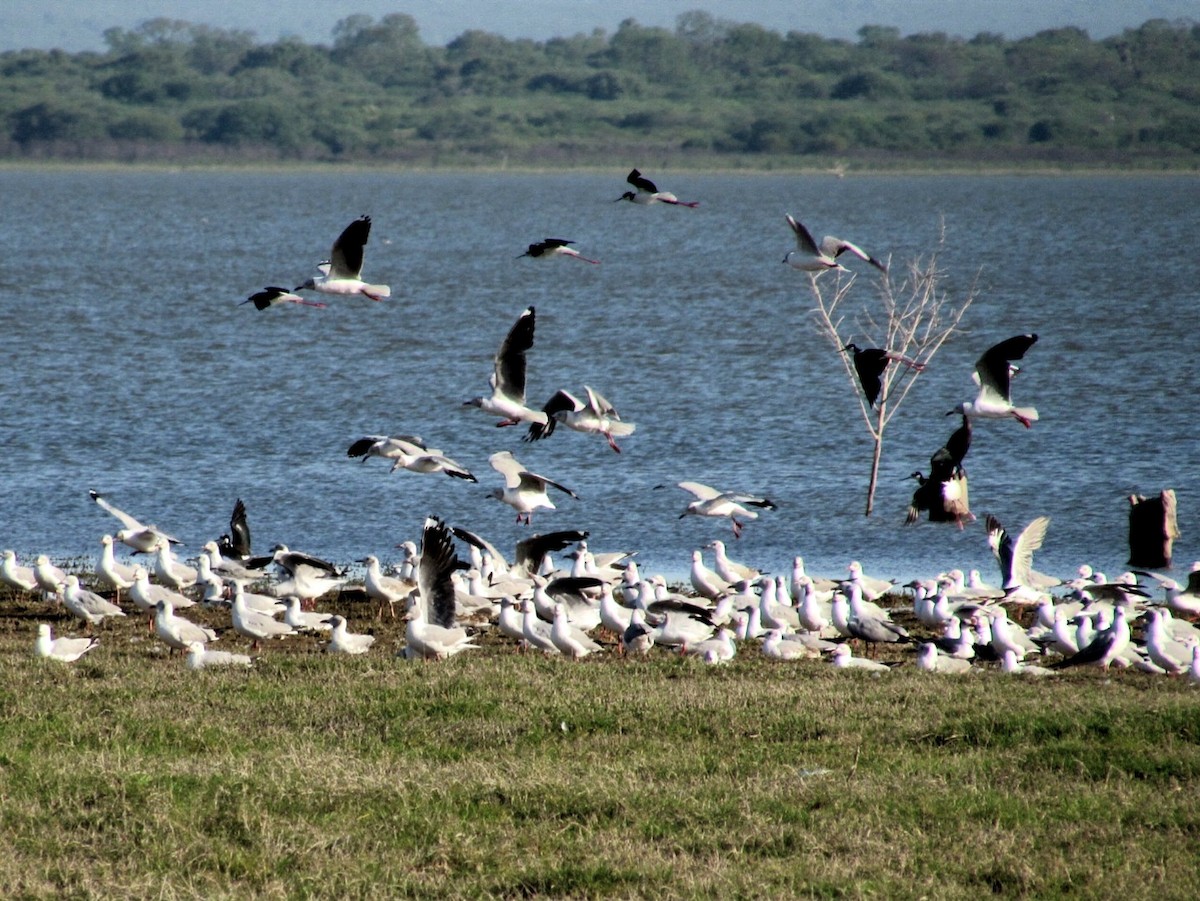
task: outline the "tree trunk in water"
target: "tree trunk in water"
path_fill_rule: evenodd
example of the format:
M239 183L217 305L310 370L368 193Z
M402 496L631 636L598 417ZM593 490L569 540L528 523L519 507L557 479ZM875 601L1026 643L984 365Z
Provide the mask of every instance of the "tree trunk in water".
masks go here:
M881 458L883 434L884 408L884 403L881 403L878 415L878 419L874 435L875 442L865 515L869 517L872 514Z

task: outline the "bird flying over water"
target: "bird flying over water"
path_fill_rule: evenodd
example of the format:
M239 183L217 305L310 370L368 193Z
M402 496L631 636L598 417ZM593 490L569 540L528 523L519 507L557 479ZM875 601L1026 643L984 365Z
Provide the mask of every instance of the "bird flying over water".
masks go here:
M390 286L365 283L361 277L364 258L364 248L368 241L372 219L368 216L361 216L346 227L333 244L329 261L329 269L320 276L308 279L294 290L314 290L320 293L335 295L361 295L378 302L391 294Z
M488 380L493 392L488 396L480 396L464 402L464 406L475 406L487 413L501 417L498 427L516 425L523 421L533 423L546 424L548 420L547 413L529 408L526 404L526 354L533 347L536 319L535 307L531 306L523 311L509 331L494 358L493 373Z
M700 483L689 481L676 483L678 487L693 495L695 499L686 506L680 516L697 515L712 517L727 517L731 522L735 538L740 538L743 527L741 520L752 520L758 518L758 513L746 508L775 509L776 505L769 499L739 492L722 491Z
M492 454L488 461L505 479L505 488L492 490L492 496L512 506L517 512L517 521L531 524L532 512L537 509L557 509L547 495L547 487L553 487L578 500L578 495L567 487L546 477L529 471L507 450Z
M887 273L887 266L855 244L833 236L825 236L819 246L806 226L788 214L786 219L794 234L797 244L797 249L786 254L783 262L797 269L818 274L828 269L846 270L837 259L844 253L849 253L871 264L882 272Z
M326 308L326 303L310 301L281 287L271 286L254 294L238 305L244 305L252 302L257 310L263 310L286 303L290 303L321 308Z
M1011 400L1011 382L1014 371L1012 361L1020 360L1039 338L1036 334L1025 334L1006 339L991 347L976 361L973 379L979 386L978 396L974 401L964 402L951 411L977 418L1015 418L1028 429L1038 418L1038 411L1032 407L1015 407Z
M566 390L558 390L542 408L547 417L547 423L532 423L524 441L534 441L551 436L559 422L576 431L603 435L612 449L618 453L622 451L614 439L618 436L626 436L634 433L635 425L621 421L619 414L609 401L589 386L584 385L587 402L582 401Z
M647 205L657 203L663 203L694 208L698 206L698 202L681 201L672 193L664 191L659 191L654 182L644 177L637 168L633 168L625 180L636 189L636 193L632 191L626 191L615 201L627 200L639 205Z
M563 257L571 257L592 264L599 264L599 260L587 258L570 246L574 241L565 239L549 237L540 242L529 244L526 251L516 258L519 259L526 256L536 259L546 260Z

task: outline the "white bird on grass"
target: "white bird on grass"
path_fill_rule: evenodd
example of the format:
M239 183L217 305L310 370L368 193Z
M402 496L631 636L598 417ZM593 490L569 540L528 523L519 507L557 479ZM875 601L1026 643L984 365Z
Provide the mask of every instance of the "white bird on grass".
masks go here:
M289 596L283 600L286 606L283 618L283 622L299 632L327 632L334 628L332 624L334 617L328 614L301 610L299 597Z
M99 581L115 590L118 602L121 590L131 588L136 567L118 563L115 558L113 546L114 538L106 534L101 537L102 551L95 573Z
M231 613L232 624L235 631L252 640L252 649L257 649L260 641L276 638L281 638L296 634L292 626L276 620L271 616L252 609L248 606L240 584L235 584L235 590Z
M193 586L199 577L199 570L175 560L168 544L162 543L157 546L154 553L154 572L160 581L177 591Z
M854 657L849 646L841 643L832 651L831 660L834 667L840 669L857 669L875 672L887 672L891 667L887 664L863 658Z
M96 647L100 641L96 638L78 638L64 637L54 638L49 624L42 623L38 625L38 634L35 644L35 655L41 658L45 658L67 663L75 661Z
M75 616L84 620L90 626L95 625L110 617L122 617L126 615L121 608L95 593L81 586L77 576L73 574L67 576L61 593L64 606Z
M320 293L346 296L361 295L378 302L391 295L390 286L365 283L361 278L365 246L368 241L371 225L371 218L364 215L355 220L346 227L333 244L330 255L328 271L320 276L308 279L293 290L314 290Z
M332 629L329 641L325 648L326 652L359 655L367 653L376 640L375 635L352 633L347 630L347 624L345 618L339 615L333 615L329 620Z
M192 622L174 614L173 605L169 600L160 600L156 605L154 624L155 635L173 650L188 651L193 644L205 645L209 642L217 640L216 632L212 629Z
M249 655L219 650L210 650L206 648L204 643L197 641L191 643L187 650L186 667L191 670L197 670L206 668L228 666L239 666L250 667L254 661Z
M67 576L63 570L51 563L49 559L44 553L36 557L33 571L35 581L45 597L59 593L65 584Z
M404 602L412 591L417 588L418 583L386 576L382 572L378 558L372 554L359 561L366 565L364 588L367 596L379 604L377 619L381 618L383 606L385 603L395 619L394 605Z
M39 587L32 568L18 564L14 551L6 549L3 553L3 559L0 563L0 581L12 588L25 592L32 592Z
M551 641L560 653L573 659L580 659L592 653L603 650L602 646L593 640L582 630L569 622L565 605L557 602L554 606L554 618L550 631Z
M970 672L972 668L969 660L940 654L935 644L925 642L920 645L917 661L917 668L926 672L953 674L960 674Z

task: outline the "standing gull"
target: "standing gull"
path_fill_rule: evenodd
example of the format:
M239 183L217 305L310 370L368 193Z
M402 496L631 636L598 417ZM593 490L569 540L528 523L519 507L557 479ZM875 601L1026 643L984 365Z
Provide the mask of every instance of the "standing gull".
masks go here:
M379 301L391 295L390 286L365 283L361 277L365 245L368 240L371 224L370 216L361 216L346 227L334 243L331 251L328 272L320 276L308 279L294 290L314 290L320 293L335 295L362 295L374 301Z
M544 476L530 472L508 451L494 453L489 459L491 466L505 478L505 488L492 490L491 496L513 507L517 512L517 523L531 524L532 512L537 509L557 509L548 496L546 487L553 487L578 500L578 495L567 487Z
M637 168L633 168L628 175L626 181L636 189L636 193L632 191L626 191L616 201L626 200L639 205L648 205L656 203L663 203L694 208L698 206L698 202L681 201L672 193L658 190L654 182L644 177Z
M73 615L84 620L89 627L99 623L107 617L122 617L126 615L118 606L108 601L99 595L81 586L76 575L71 574L66 577L65 583L61 590L63 604Z
M6 549L3 553L3 561L0 565L0 581L17 591L31 592L39 587L33 569L18 564L14 551Z
M794 234L797 244L797 249L788 253L782 261L796 269L816 274L832 269L846 270L838 261L838 257L847 252L869 263L886 274L887 266L854 244L832 236L825 236L818 246L808 229L791 215L787 215L786 219Z
M53 638L50 624L42 623L38 625L38 634L35 644L35 653L38 657L51 659L66 663L73 662L97 646L99 640L95 638L75 638L65 637Z
M960 412L967 416L978 418L1015 418L1028 429L1038 418L1037 410L1032 407L1015 407L1011 400L1011 381L1014 369L1012 361L1021 359L1038 339L1037 334L1025 334L1006 339L988 349L976 362L973 379L980 386L976 400L962 403L951 412Z
M526 256L536 259L546 260L563 257L571 257L592 264L599 264L600 261L585 257L569 245L576 243L566 239L548 237L541 242L530 244L525 252L516 258L520 259Z
M492 392L490 396L479 396L464 402L464 406L474 406L489 414L501 417L498 427L516 425L522 421L545 424L547 420L547 413L529 408L526 404L526 355L533 345L536 321L535 307L531 306L523 311L509 331L494 358L493 372L489 379Z

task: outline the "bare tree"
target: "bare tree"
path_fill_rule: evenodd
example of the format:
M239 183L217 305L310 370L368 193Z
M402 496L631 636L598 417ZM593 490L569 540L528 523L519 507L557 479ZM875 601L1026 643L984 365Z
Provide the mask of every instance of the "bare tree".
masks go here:
M817 305L813 312L819 331L840 351L847 351L850 336L864 336L885 354L878 400L873 404L862 389L851 353L840 353L851 389L858 398L863 419L874 445L865 516L872 514L886 427L905 400L926 365L949 337L960 331L959 323L975 297L975 285L971 286L963 300L956 302L941 285L945 273L939 268L937 250L926 259L916 258L907 265L905 276L897 282L886 271L878 278L876 299L855 309L850 296L857 279L856 275L830 282L828 275L810 276L811 289ZM944 247L944 232L939 238L938 249ZM899 361L902 365L887 365L885 361Z

